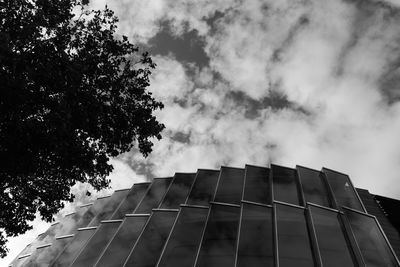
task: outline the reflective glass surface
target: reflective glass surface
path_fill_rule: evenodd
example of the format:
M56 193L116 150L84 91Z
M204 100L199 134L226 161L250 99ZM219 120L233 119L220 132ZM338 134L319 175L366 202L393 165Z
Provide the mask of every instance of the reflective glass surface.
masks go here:
M123 200L123 201L118 208L114 213L111 218L112 219L121 219L125 218L125 214L133 213L133 212L143 197L147 190L150 184L151 183L143 183L139 184L134 184L132 188L128 194L125 200Z
M332 190L337 203L339 207L345 206L354 209L361 211L364 211L360 202L356 195L355 189L353 187L348 176L328 169L323 168L323 172L325 173L328 182Z
M86 227L92 220L104 207L110 199L110 197L103 197L97 199L82 216L78 222L75 227L78 228Z
M124 266L146 267L155 266L160 255L163 247L171 229L177 215L177 211L153 211L148 223L145 227L141 235L137 241L132 252L129 256Z
M169 209L168 208L174 209L175 208L179 208L180 204L184 203L194 180L196 175L195 173L176 173L172 182L159 208Z
M340 222L339 214L336 212L312 206L309 207L313 221L322 262L324 267L335 267L339 266L344 267L358 266L353 263L354 258L348 241L347 240Z
M182 207L165 249L158 265L156 266L168 266L173 267L177 266L184 267L190 267L194 264L203 231L208 213L208 209L204 208L186 207Z
M234 266L235 260L236 243L239 220L240 208L226 205L212 204L209 218L206 227L200 250L196 266L212 267L229 266Z
M296 177L296 170L288 168L275 165L271 165L273 185L273 190L274 200L285 202L293 204L298 205L300 204L299 200Z
M121 223L117 221L118 222L113 222L101 223L97 230L93 236L88 242L75 260L71 266L76 267L82 267L93 266L97 261L103 251L108 243L116 232Z
M243 267L250 266L257 266L274 267L273 231L272 216L272 208L250 204L242 203L242 211L240 227L240 233L238 246L237 261L237 266Z
M126 217L121 226L114 237L111 241L96 265L96 267L119 267L123 265L127 258L130 252L141 232L149 216L131 216Z
M111 195L111 196L109 200L99 213L95 216L89 224L88 226L98 226L102 220L106 220L110 219L110 218L115 211L115 210L121 202L126 196L129 192L129 190L120 190L115 192Z
M162 179L154 179L153 181L142 200L137 207L134 212L134 213L139 214L146 214L151 213L152 209L158 207L164 195L167 190L172 178L164 178Z
M87 242L92 236L96 230L96 228L89 228L91 229L78 230L73 239L65 248L52 264L49 266L58 267L65 267L70 266L70 265Z
M244 169L233 168L227 167L221 167L220 175L217 187L214 201L235 204L240 204L242 197L243 186L244 176Z
M320 176L320 172L315 170L310 169L299 166L296 167L297 171L302 187L305 199L305 201L317 204L323 206L330 207L330 203L328 198L328 194L324 183Z
M277 234L278 240L277 239L278 248L279 267L308 267L315 266L311 249L310 239L303 209L279 204L275 204L276 206Z
M249 201L267 204L271 204L270 188L269 179L269 169L267 168L246 165L245 172L245 178L244 193L243 200L247 200Z
M399 266L388 245L374 218L355 212L344 209L345 214L349 221L353 232L365 262L368 267L377 267L383 266L388 267L395 266Z
M198 170L196 178L188 198L187 204L192 205L199 205L208 206L214 195L215 189L218 179L219 175L219 171L211 170Z
M54 241L51 246L45 248L40 250L40 253L36 253L35 257L31 257L29 263L23 266L30 266L34 267L38 266L48 266L48 265L65 247L73 238L73 234L71 236L59 239L54 240Z

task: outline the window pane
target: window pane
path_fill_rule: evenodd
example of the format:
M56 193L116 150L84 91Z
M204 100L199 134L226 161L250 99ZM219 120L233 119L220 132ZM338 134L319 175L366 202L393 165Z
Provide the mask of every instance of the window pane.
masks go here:
M356 266L353 262L353 258L351 248L348 243L339 220L339 215L337 212L331 211L316 207L310 206L309 207L311 213L316 234L322 262L324 267L338 267L336 266L347 267Z
M182 204L185 202L190 189L193 182L195 178L196 174L190 173L176 173L172 182L172 183L167 192L160 207L161 208L168 209L179 208L181 203Z
M240 208L231 206L214 204L211 207L211 212L206 227L198 259L196 266L213 267L230 266L234 266L235 259L236 243L237 234L240 210Z
M169 266L173 267L177 266L182 267L189 266L193 266L201 239L201 237L208 213L208 209L202 208L186 207L182 207L171 235L158 266L162 266L164 267Z
M118 208L116 212L112 215L111 219L121 219L125 218L125 214L133 213L133 212L143 197L147 190L150 184L151 183L141 183L139 184L134 184L132 188L125 199Z
M275 165L271 165L272 172L273 186L273 190L274 200L285 202L297 205L300 205L299 200L297 187L296 176L296 170L288 168Z
M244 169L233 168L227 167L221 167L220 176L217 189L216 195L214 201L235 204L240 204L242 196L243 185L244 177Z
M299 166L297 166L297 171L302 187L304 193L305 201L313 203L323 206L331 207L330 206L328 198L328 194L324 183L320 176L320 172L315 170L310 169Z
M267 204L271 204L270 192L269 177L269 168L258 167L246 165L245 172L245 181L244 194L243 199L249 201Z
M126 196L129 192L129 190L119 190L114 192L111 196L109 200L103 208L92 220L89 224L88 227L94 226L98 226L102 220L108 220L115 211L115 210L121 202Z
M238 250L237 261L237 266L257 266L274 267L273 235L272 220L272 208L250 204L242 203L242 215Z
M111 222L101 223L97 230L91 239L90 239L71 266L76 267L82 267L93 266L96 262L112 237L113 237L121 223L121 220L116 222Z
M388 245L374 218L351 211L344 209L344 211L349 221L357 242L359 246L365 262L368 267L393 266L399 266Z
M154 211L149 220L149 223L145 227L142 234L137 241L126 263L126 266L133 266L137 267L150 266L155 266L162 251L162 249L168 236L177 215L177 211Z
M39 266L40 263L37 260L38 256L42 254L45 251L52 245L50 244L46 244L48 245L44 245L37 247L31 255L24 263L24 264L20 266L25 267L34 267Z
M139 214L146 214L151 213L151 212L153 208L157 208L164 195L167 190L172 178L162 178L160 179L154 179L149 189L137 208L134 212L134 213Z
M219 171L211 170L198 170L195 182L189 195L187 202L187 204L192 205L199 205L208 206L214 195L215 189L218 179L219 175Z
M94 233L96 231L96 227L92 227L94 228L90 228L79 230L74 237L74 239L65 248L61 253L56 259L55 262L50 266L57 267L64 267L70 266L70 265L77 255Z
M300 208L292 207L286 205L276 204L277 231L278 239L278 244L279 266L282 267L307 267L314 266L314 264L308 231L305 219L304 210Z
M110 195L106 197L98 198L83 215L78 222L76 226L76 227L80 228L82 227L86 227L96 215L100 212L110 199Z
M47 247L38 253L36 255L26 266L48 266L48 265L65 247L73 238L75 236L71 235L70 236L54 240L54 241L50 247Z
M99 261L96 265L96 267L119 267L123 265L127 258L130 252L141 232L149 216L127 216L118 231L106 249L104 253Z
M324 168L323 171L325 173L328 182L332 190L339 208L343 206L349 207L360 211L364 211L360 202L356 195L355 191L352 185L348 176L334 171L329 170Z

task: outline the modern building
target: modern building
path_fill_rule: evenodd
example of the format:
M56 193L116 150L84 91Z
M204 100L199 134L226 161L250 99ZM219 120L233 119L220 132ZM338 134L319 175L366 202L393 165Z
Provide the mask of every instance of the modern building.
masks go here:
M99 198L93 203L79 207L74 213L66 215L62 221L55 223L33 243L25 248L9 266L71 266L75 267L152 266L220 266L333 267L362 266L383 267L400 266L397 256L400 256L400 221L396 214L400 207L400 201L370 194L367 190L355 189L347 174L324 168L319 171L300 166L293 169L276 165L265 167L246 165L245 168L222 167L218 170L201 169L194 173L176 173L173 177L154 178L152 182L135 184L129 189L115 191L111 196Z

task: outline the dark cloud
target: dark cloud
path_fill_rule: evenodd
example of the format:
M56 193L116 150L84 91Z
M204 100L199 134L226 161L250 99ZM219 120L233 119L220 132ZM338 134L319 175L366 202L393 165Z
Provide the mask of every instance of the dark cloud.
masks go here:
M178 61L182 62L186 62L193 63L200 67L207 66L209 63L209 58L204 51L204 47L205 43L203 38L199 36L197 30L184 30L182 34L178 36L173 34L171 27L170 21L166 20L160 23L160 29L158 33L147 42L147 47L152 54L165 56L166 55L173 55Z

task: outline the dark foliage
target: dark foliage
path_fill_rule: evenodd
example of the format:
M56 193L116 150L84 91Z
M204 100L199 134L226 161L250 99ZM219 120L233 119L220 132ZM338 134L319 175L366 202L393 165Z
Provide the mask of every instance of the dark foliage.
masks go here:
M109 158L130 150L135 142L144 156L151 152L153 138L161 138L160 133L164 127L153 117L153 111L163 107L161 103L156 101L146 89L149 85L150 69L156 67L147 53L140 54L138 48L125 37L119 38L115 37L117 19L108 7L101 11L88 11L85 5L87 1L73 0L0 0L0 226L0 256L4 256L7 250L4 244L7 236L17 236L30 228L29 224L38 210L44 220L51 221L53 215L63 207L63 201L70 201L74 198L69 189L77 182L88 182L97 190L109 186L107 176L113 168L108 162Z

